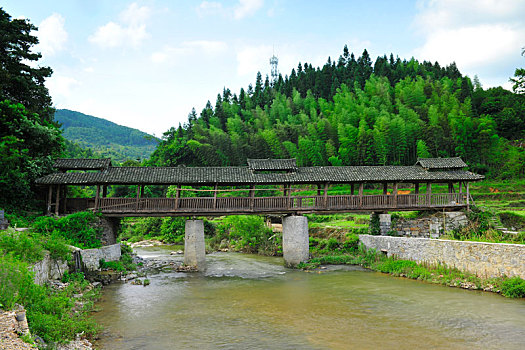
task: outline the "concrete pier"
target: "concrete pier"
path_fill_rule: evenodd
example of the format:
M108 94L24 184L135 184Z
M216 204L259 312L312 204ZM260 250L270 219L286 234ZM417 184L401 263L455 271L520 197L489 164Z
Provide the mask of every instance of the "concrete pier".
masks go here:
M205 252L204 229L204 225L202 220L187 220L185 224L185 238L184 261L184 265L195 266L200 270L205 270Z
M306 216L288 216L283 218L283 255L286 266L291 267L295 266L301 262L307 261L309 257L309 245L308 222Z

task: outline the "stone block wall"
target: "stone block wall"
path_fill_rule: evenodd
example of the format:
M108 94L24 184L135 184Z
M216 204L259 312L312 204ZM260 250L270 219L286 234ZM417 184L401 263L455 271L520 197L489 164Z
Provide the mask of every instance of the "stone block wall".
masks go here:
M392 235L406 237L431 238L437 238L442 234L459 228L468 224L468 219L464 212L457 211L459 212L453 212L437 213L431 216L414 219L408 219L400 218L392 222L391 215L389 214L371 214L379 216L379 227L381 235Z
M102 258L106 261L119 261L121 254L121 248L120 244L112 244L114 245L105 246L100 248L92 249L85 249L80 251L83 266L85 270L90 271L94 271L99 269L99 263Z
M525 245L515 244L459 241L422 238L414 238L382 236L360 235L360 241L369 249L371 248L385 253L389 256L395 255L399 258L432 264L444 264L449 267L454 267L460 270L472 273L484 278L507 276L512 277L516 276L525 279Z
M113 218L101 217L94 225L102 229L102 237L101 241L104 246L111 245L115 244L119 225L120 225L120 218Z
M31 268L34 273L34 282L40 285L44 284L46 281L51 280L61 279L65 271L68 271L68 265L66 261L59 260L55 260L51 259L49 253L45 254L44 259L32 265Z

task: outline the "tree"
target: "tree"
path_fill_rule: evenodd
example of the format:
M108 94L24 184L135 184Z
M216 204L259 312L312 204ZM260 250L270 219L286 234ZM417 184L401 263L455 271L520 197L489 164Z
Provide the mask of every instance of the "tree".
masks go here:
M517 68L515 71L514 78L510 78L510 82L514 83L513 87L513 91L518 94L525 94L525 69L521 68Z
M0 101L7 100L23 104L30 113L38 113L41 119L49 122L53 120L54 110L52 107L52 102L47 89L44 84L46 78L50 77L52 73L51 67L34 67L32 63L37 61L41 58L41 54L31 52L31 46L38 44L38 38L30 34L38 29L26 19L11 19L10 15L0 8Z
M0 155L0 188L2 188L2 196L0 196L0 208L19 208L28 207L34 200L34 180L39 177L51 172L53 160L61 154L64 146L62 137L57 127L48 121L41 121L38 115L30 112L22 105L5 101L0 103Z

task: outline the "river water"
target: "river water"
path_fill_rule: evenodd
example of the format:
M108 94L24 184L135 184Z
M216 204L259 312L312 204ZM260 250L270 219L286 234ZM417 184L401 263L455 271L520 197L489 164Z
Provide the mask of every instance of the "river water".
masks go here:
M95 318L105 329L97 346L101 349L402 349L525 349L525 301L508 299L492 293L463 290L394 277L354 267L336 267L316 272L297 271L283 268L283 259L233 253L214 253L207 256L207 271L203 273L179 273L167 270L147 274L152 284L146 287L128 283L114 284L105 288ZM169 247L138 248L137 254L146 258L181 260L183 258L169 256Z

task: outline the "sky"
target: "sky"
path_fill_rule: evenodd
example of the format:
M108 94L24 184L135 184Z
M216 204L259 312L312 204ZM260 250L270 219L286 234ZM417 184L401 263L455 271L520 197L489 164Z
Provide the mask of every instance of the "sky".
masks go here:
M321 67L329 58L336 59L342 54L344 44L358 57L366 47L372 58L392 53L400 58L437 61L443 66L455 61L462 73L472 78L477 75L484 88L500 86L510 89L509 79L517 67L525 67L525 58L520 55L525 43L525 0L373 0L369 1L257 0L204 1L200 0L0 0L0 6L14 18L26 18L40 29L35 33L41 42L32 50L43 53L39 65L52 67L54 73L46 82L56 108L65 108L102 118L160 136L171 127L185 122L193 106L199 114L209 99L214 106L218 94L226 87L235 93L253 83L259 70L263 76L270 74L269 58L274 54L279 58L278 70L285 76L301 62Z

